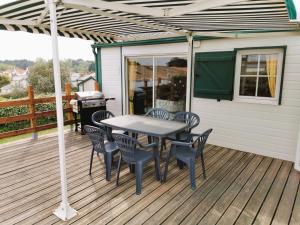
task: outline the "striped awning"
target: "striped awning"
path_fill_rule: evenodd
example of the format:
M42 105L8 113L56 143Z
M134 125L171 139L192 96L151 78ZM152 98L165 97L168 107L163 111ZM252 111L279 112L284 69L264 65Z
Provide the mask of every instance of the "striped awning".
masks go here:
M109 43L120 40L141 39L157 37L182 35L190 32L194 32L200 35L204 34L205 36L226 33L285 31L292 31L299 30L298 23L290 21L289 16L292 12L290 7L292 0L208 0L84 0L59 0L57 8L57 18L58 32L59 36L74 37L100 42ZM47 5L44 0L21 0L0 6L0 29L5 30L10 30L49 34L50 32L50 20ZM181 14L181 10L186 13Z

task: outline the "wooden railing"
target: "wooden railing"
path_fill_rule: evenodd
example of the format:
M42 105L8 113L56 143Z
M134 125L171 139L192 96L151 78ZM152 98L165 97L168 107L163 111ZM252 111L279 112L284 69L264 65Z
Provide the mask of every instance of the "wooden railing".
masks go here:
M56 127L57 125L56 123L52 123L40 125L37 124L37 119L43 117L53 116L57 114L55 110L47 111L40 112L36 111L36 104L49 103L55 103L55 97L51 97L35 98L34 95L33 87L29 85L28 90L28 99L6 101L0 102L0 108L3 108L15 106L28 106L28 114L17 115L5 117L0 117L0 124L7 124L16 122L21 121L30 121L30 127L22 129L18 129L0 133L0 139L3 138L15 136L28 133L33 133L33 138L37 138L37 132L48 129ZM71 93L71 86L69 83L65 85L65 95L61 97L66 102L64 110L67 119L64 122L65 125L73 124L74 122L72 110L70 104L70 100L74 97Z

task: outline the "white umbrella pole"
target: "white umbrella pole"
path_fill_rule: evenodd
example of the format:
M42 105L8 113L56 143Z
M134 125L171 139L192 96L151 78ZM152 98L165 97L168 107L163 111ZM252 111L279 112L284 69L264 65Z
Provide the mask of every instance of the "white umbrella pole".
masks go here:
M61 181L61 203L59 207L53 213L58 217L63 220L67 220L75 216L78 213L72 208L71 208L68 202L67 187L67 182L65 162L65 153L64 130L64 122L63 109L61 87L61 80L59 59L58 52L57 30L56 7L56 0L47 0L48 5L50 13L51 33L52 44L53 58L53 67L55 86L56 108L57 120L59 152L60 171Z

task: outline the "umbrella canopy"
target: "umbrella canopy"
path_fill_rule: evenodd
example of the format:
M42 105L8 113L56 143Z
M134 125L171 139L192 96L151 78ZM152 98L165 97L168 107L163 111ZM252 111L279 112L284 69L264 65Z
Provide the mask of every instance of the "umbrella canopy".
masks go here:
M208 36L225 36L229 33L233 34L249 32L292 31L299 29L297 23L289 21L289 16L294 21L297 14L293 0L218 0L115 0L58 0L57 3L57 23L59 36L74 37L90 40L97 42L108 43L125 40L149 39L161 37L185 35L192 32L196 34ZM43 0L20 0L4 5L0 7L0 29L5 30L19 30L34 33L41 33L50 34L50 20L49 9Z

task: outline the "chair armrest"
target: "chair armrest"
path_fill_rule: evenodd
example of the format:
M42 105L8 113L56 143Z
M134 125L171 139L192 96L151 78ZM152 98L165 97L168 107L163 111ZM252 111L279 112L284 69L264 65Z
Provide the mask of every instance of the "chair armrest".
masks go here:
M154 142L153 142L149 144L144 145L139 142L137 142L138 145L143 148L150 148L157 147L157 144Z
M194 143L188 142L175 141L171 141L171 145L181 146L185 147L189 147Z

